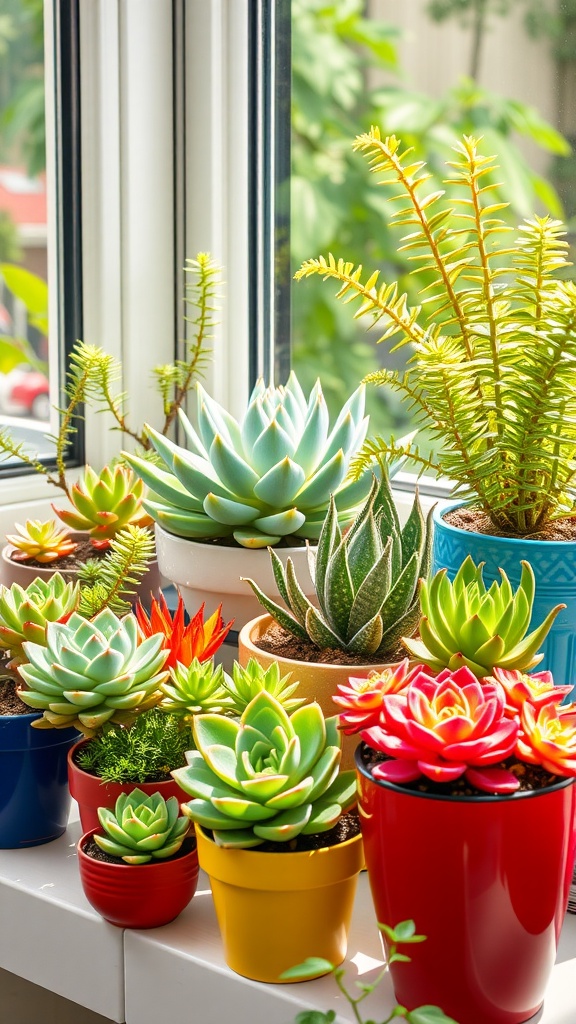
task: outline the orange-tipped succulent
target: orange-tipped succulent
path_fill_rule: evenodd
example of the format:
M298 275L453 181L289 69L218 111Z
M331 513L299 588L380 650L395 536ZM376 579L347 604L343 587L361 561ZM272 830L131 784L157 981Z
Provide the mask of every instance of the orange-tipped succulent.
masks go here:
M529 674L518 670L507 670L495 666L491 677L501 684L506 694L506 713L508 717L516 717L527 701L535 710L548 703L559 704L573 689L572 685L555 685L551 671L544 671Z
M576 705L563 706L550 702L536 707L527 700L522 707L521 718L521 731L517 745L517 753L524 761L540 765L554 775L569 776L576 776Z
M224 625L221 613L221 604L208 619L204 620L204 603L185 626L184 601L179 593L177 606L173 618L164 597L161 593L159 599L153 598L149 616L139 601L136 606L136 615L141 632L146 637L159 633L163 634L165 638L164 646L170 651L166 664L166 668L175 668L178 662L188 667L194 658L204 662L212 657L223 642L233 624L233 620Z
M59 518L71 529L88 532L92 546L96 549L106 550L117 533L128 525L147 526L153 522L142 506L144 485L131 469L121 464L111 467L106 465L99 475L90 466L86 466L83 478L71 487L70 499L74 507L73 511L52 506Z
M48 565L74 552L78 545L66 530L60 528L54 520L43 521L37 520L27 520L25 526L16 522L15 527L18 533L7 535L6 539L16 550L11 553L11 560L18 562L24 562L32 560Z

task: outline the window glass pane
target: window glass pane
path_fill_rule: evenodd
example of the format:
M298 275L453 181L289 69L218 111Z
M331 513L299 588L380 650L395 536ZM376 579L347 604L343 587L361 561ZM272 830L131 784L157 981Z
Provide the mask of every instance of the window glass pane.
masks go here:
M44 97L43 0L1 0L0 7L0 424L9 425L14 438L25 443L31 451L46 456L53 450L44 436L50 415L48 349L47 216Z
M351 152L353 138L374 124L380 126L383 137L394 134L415 148L415 158L427 160L432 177L428 190L447 188L445 161L454 158L452 148L463 134L484 138L483 151L498 156L498 200L511 203L507 214L513 224L535 212L574 216L574 164L567 138L576 135L573 105L576 44L571 43L574 27L566 5L552 5L537 0L414 0L400 5L396 0L327 2L320 0L292 0L292 148L291 245L294 270L303 260L330 253L364 267L364 278L375 269L381 272L380 283L398 280L412 305L422 301L429 278L422 272L407 274L414 265L396 251L401 238L412 228L389 226L394 205L386 201L391 191L378 185L361 154ZM352 317L359 305L336 301L337 284L311 276L292 286L293 364L304 384L319 374L332 407L337 408L362 377L381 366L401 372L411 354L408 345L392 353L390 343L374 344L382 331ZM368 388L372 433L399 437L415 425L408 404L388 387ZM424 429L418 439L424 450L430 445Z

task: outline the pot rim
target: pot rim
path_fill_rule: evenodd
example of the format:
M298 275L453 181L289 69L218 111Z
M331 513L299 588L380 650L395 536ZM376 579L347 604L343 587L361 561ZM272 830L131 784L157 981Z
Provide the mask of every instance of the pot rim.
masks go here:
M486 534L471 530L464 530L445 521L445 514L458 508L467 507L471 504L463 501L457 501L446 504L440 508L436 505L433 510L433 519L435 526L440 526L446 532L460 536L468 534L473 537L483 537L491 543L502 545L509 545L513 547L520 545L545 545L547 551L553 548L565 551L567 547L576 546L576 540L547 540L535 538L529 538L510 536L500 536L496 534Z
M120 863L116 864L98 860L90 856L84 850L84 845L95 833L104 834L103 828L99 826L82 833L76 844L76 848L78 857L94 862L101 866L106 870L129 869L133 872L135 868L152 868L157 867L161 868L167 864L169 865L174 863L176 859L181 860L197 855L197 842L195 832L192 827L184 838L193 840L193 845L191 849L186 851L177 858L175 853L172 857L164 859L154 859L144 864L134 864Z
M196 546L205 549L209 548L212 552L221 551L230 555L230 552L250 552L255 555L259 554L269 560L268 548L249 548L237 543L227 544L216 543L214 538L198 538L186 537L169 531L159 523L155 521L155 530L170 540ZM289 545L281 547L275 546L274 550L280 550L289 554L300 551L305 554L307 543L314 547L317 543L303 538L299 538L303 543L299 544ZM222 538L215 539L222 540Z
M262 858L274 858L278 856L285 858L308 860L311 854L316 854L326 850L338 848L346 849L354 844L362 841L362 834L360 830L353 836L343 842L328 844L314 849L299 851L289 851L281 853L274 851L261 851L256 847L225 847L219 846L214 841L207 833L204 827L194 823L194 829L200 831L202 840L210 844L216 849L221 851L226 855L234 853L253 856L257 855Z
M474 803L483 805L492 803L517 802L524 799L537 798L562 789L576 782L576 776L561 777L558 782L546 787L536 790L517 791L512 793L500 794L468 795L439 794L412 790L388 780L375 778L362 762L361 755L362 748L375 749L363 741L359 742L354 755L357 771L375 785L395 793L419 799L428 799L457 805Z

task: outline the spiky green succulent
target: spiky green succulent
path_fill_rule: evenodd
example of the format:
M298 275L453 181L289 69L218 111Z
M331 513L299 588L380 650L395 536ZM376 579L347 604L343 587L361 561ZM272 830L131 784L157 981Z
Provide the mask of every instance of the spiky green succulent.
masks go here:
M105 835L94 833L93 839L103 851L132 865L144 864L154 859L163 860L173 856L180 849L190 827L187 817L179 815L178 800L174 795L165 800L159 792L148 795L136 788L128 793L122 793L117 799L114 810L102 807L98 808L98 818Z
M265 841L288 842L299 835L325 832L334 826L339 818L355 802L355 772L339 772L341 749L336 717L325 720L318 703L306 704L289 714L271 694L263 690L252 699L239 720L211 714L197 716L192 725L197 750L187 753L188 765L171 773L180 785L194 799L181 808L197 824L212 831L215 844L228 847L255 847Z
M348 522L370 487L366 477L354 482L345 482L350 460L364 440L368 423L364 415L364 386L359 387L345 404L330 432L328 409L318 380L307 400L293 371L285 386L266 388L262 380L256 384L240 424L198 385L198 433L182 412L181 419L190 449L181 448L151 428L146 429L162 465L123 452L123 456L154 492L143 503L154 519L171 534L198 540L230 536L242 546L257 548L275 544L288 535L317 539L332 492L341 522Z
M15 583L9 588L0 587L0 648L10 651L13 663L17 664L26 659L21 646L26 641L31 641L39 645L45 644L46 627L49 622L65 621L78 605L80 594L79 584L67 583L61 574L56 573L48 579L37 578L25 589Z
M219 713L227 709L231 710L232 702L224 685L224 671L222 665L215 666L213 658L203 662L195 657L188 667L179 662L170 671L170 678L160 686L163 696L159 709L186 718L196 714L210 712Z
M281 677L279 664L275 661L265 668L254 658L250 658L245 666L241 666L239 662L235 661L232 670L232 675L224 674L224 686L230 698L232 712L240 716L252 700L260 691L265 690L281 703L286 711L290 712L305 703L305 698L292 697L299 684L297 680L289 682L292 676L291 671Z
M309 549L309 567L319 607L312 604L297 580L292 561L288 557L285 568L274 551L270 549L273 571L278 589L289 610L270 599L252 579L247 580L262 605L284 629L296 636L310 641L320 649L339 649L385 660L395 656L401 637L415 631L419 616L418 579L429 571L431 545L431 512L425 520L417 493L405 527L400 527L387 474L383 473L380 481L374 478L370 495L347 533L342 534L332 501L315 551Z
M523 560L519 588L514 592L505 571L500 568L501 582L494 581L488 590L483 581L483 562L476 565L469 555L460 567L453 581L449 580L446 569L441 569L429 580L421 580L420 599L422 614L419 624L420 639L403 638L403 643L414 658L436 671L446 668L454 670L465 664L479 679L491 675L495 665L505 669L530 670L542 660L543 654L537 654L556 616L565 605L556 605L537 628L528 633L535 591L534 573L529 563Z
M86 466L81 480L73 484L69 496L75 510L53 508L60 519L71 529L88 532L94 548L107 548L117 533L128 525L144 526L151 523L151 519L142 506L144 483L127 467L119 463L113 466L107 466L98 474L90 466Z
M129 723L140 712L155 705L162 698L159 688L169 674L162 669L168 653L162 648L163 636L157 633L140 643L136 618L131 613L120 619L107 607L90 622L74 611L67 623L49 623L46 632L46 646L28 642L23 647L30 664L21 667L20 672L27 688L19 690L19 695L28 706L43 711L43 717L33 724L41 728L74 726L88 736L93 736L108 722Z

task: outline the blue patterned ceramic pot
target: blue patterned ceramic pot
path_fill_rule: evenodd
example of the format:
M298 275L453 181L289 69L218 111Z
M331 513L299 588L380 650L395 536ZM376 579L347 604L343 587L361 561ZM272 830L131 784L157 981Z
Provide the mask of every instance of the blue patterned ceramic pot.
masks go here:
M448 577L453 578L466 556L470 555L476 563L485 561L484 578L487 585L499 577L498 568L503 568L514 587L519 585L521 572L521 559L531 563L535 576L536 590L532 618L534 626L543 620L554 604L563 603L567 606L556 618L542 649L544 657L537 670L547 669L552 671L556 684L563 685L576 683L576 541L550 541L492 536L463 530L447 523L443 517L445 513L457 507L459 502L434 511L434 534L432 572L444 567L448 570ZM576 700L576 684L570 699Z

